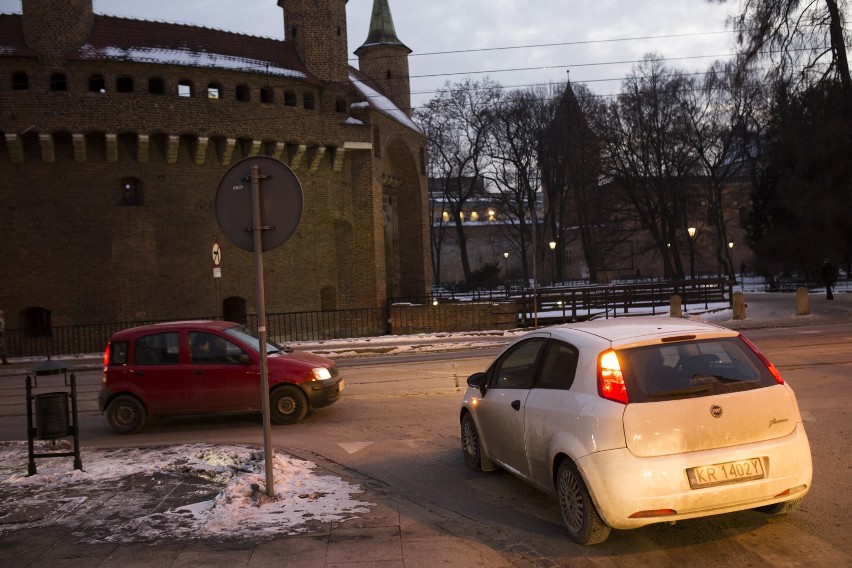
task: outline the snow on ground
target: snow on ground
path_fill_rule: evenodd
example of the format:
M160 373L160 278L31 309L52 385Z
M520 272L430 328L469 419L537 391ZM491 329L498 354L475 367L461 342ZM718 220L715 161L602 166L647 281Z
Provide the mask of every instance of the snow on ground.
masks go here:
M94 503L98 493L113 487L117 499L133 500L125 488L130 477L157 479L154 484L168 483L179 484L178 479L204 479L208 497L219 486L219 492L211 499L186 503L168 511L156 510L123 511L128 518L93 521L91 512L82 519L72 513L59 518L53 513L26 524L28 528L45 524L94 525L100 540L156 541L164 537L184 536L193 538L232 537L242 534L265 535L298 534L317 524L350 519L369 512L370 503L358 500L355 496L363 492L360 488L336 476L316 472L315 464L275 452L273 461L274 499L266 495L263 451L239 446L183 445L158 448L101 450L84 448L82 453L83 471L73 469L73 459L69 457L36 459L37 475L27 476L27 442L1 442L0 447L0 508L14 515L16 507L39 507L52 509L49 505L63 500L67 503L70 496L89 495ZM0 515L0 535L7 531L22 528L20 523L11 523ZM176 474L171 478L159 481L164 474ZM36 448L36 452L61 450ZM71 447L66 439L66 452ZM45 448L47 442L37 442Z

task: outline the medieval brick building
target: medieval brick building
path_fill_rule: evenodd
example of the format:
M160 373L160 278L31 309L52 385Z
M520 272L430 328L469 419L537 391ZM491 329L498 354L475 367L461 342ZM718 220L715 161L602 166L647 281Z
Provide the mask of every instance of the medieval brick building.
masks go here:
M267 311L326 310L383 305L389 296L421 296L431 288L424 134L410 119L407 47L397 39L386 0L375 0L369 36L358 50L359 70L347 64L346 0L277 0L284 13L285 40L274 40L199 27L105 16L93 13L92 0L23 1L22 13L0 15L0 302L10 328L239 314L255 307L254 255L230 244L216 222L215 197L222 175L239 160L258 155L275 157L290 166L300 180L304 196L303 215L295 234L282 246L264 254ZM211 247L216 239L222 246L221 278L213 278Z

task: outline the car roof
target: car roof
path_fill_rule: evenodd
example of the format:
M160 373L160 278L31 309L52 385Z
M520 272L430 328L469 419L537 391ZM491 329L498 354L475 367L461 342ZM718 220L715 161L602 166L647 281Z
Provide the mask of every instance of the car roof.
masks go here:
M725 335L734 336L738 333L726 328L706 323L680 318L639 316L587 321L556 326L546 329L556 337L562 336L566 339L578 331L593 335L614 343L620 343L646 339L680 337L690 335L710 335L714 336Z
M241 325L233 322L217 320L184 320L178 321L164 322L133 327L114 333L111 339L116 340L126 339L130 337L151 333L167 331L175 331L190 327L194 329L205 329L218 331Z

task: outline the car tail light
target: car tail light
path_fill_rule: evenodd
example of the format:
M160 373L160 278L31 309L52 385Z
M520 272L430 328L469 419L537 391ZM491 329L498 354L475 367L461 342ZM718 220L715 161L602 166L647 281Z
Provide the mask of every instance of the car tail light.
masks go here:
M628 404L629 400L619 360L615 351L610 349L601 353L598 359L598 390L599 394L602 398L623 404Z
M775 379L780 384L784 384L784 380L777 369L759 350L753 343L740 333L739 337L755 354L766 366Z
M110 343L108 343L105 350L103 364L104 368L108 367L110 358Z

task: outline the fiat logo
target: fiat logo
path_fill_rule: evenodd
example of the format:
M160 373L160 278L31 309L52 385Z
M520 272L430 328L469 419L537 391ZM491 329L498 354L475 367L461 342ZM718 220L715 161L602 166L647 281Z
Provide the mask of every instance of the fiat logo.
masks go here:
M723 410L721 406L717 405L712 405L710 411L711 415L715 418L719 417L723 414Z

